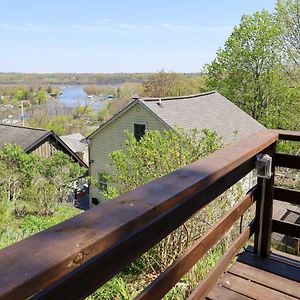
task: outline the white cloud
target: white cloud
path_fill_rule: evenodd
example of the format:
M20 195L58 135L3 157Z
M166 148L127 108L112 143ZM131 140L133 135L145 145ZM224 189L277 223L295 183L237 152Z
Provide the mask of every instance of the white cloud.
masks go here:
M164 29L169 31L176 32L198 33L209 32L229 32L234 28L231 26L213 26L209 27L203 26L191 26L174 24L166 23L160 23L159 25Z
M0 30L32 32L59 33L76 33L99 34L103 33L120 34L127 34L157 32L164 32L183 33L196 34L216 32L229 32L234 28L230 26L218 26L206 27L177 24L167 23L160 23L147 25L143 25L115 22L110 19L102 19L86 24L68 24L60 26L54 26L28 23L20 24L0 23Z

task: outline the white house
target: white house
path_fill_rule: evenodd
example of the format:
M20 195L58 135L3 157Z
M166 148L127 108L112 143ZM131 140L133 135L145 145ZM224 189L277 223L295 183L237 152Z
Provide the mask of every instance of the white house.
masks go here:
M200 130L207 128L215 131L223 137L224 142L228 144L235 140L246 136L264 128L263 126L223 96L217 92L214 91L201 94L179 97L155 98L135 98L124 108L96 130L88 137L90 162L89 167L89 174L98 180L102 189L106 189L107 185L102 175L110 169L109 162L109 154L116 150L121 148L126 138L124 131L129 130L134 133L136 138L139 140L146 130L173 130L177 128L191 129L196 128ZM92 185L90 188L90 199L94 204L104 199L101 190Z

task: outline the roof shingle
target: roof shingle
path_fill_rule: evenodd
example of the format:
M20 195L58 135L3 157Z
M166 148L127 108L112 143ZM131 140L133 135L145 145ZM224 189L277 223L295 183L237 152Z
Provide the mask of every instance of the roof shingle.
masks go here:
M216 91L195 95L181 97L165 98L160 99L156 98L140 98L139 100L161 119L171 127L189 129L197 128L199 130L206 128L213 130L223 137L225 143L229 143L235 140L248 135L259 130L264 129L264 126L259 123L246 113L239 108L229 100L217 92Z
M25 127L15 126L3 124L0 124L0 148L1 150L4 145L5 144L9 144L18 145L25 151L40 140L47 136L51 131L44 129Z

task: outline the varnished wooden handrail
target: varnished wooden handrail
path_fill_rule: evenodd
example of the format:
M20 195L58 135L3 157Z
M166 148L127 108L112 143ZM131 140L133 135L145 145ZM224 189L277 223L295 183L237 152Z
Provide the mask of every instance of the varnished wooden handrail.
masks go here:
M198 240L189 248L168 268L141 293L135 300L145 300L160 299L184 276L206 253L209 249L213 247L230 228L245 212L255 202L255 194L256 188L252 190L241 200L224 216L214 225L209 230L204 233L202 237Z
M295 141L300 141L300 131L296 131L282 130L273 130L274 132L278 134L280 140Z
M296 155L292 155L279 153L276 153L275 160L275 165L281 167L291 168L300 170L300 156Z
M180 169L159 179L77 216L67 221L46 230L0 251L0 299L22 299L32 296L47 299L55 299L67 297L74 299L79 299L88 295L130 263L179 226L197 211L214 199L253 169L256 155L274 143L278 137L275 133L266 130L250 136L243 141L238 142L188 166Z
M298 238L300 238L300 225L298 224L293 223L285 221L277 220L274 219L272 222L272 231L278 233L279 233L293 237Z
M274 199L277 200L284 202L300 205L300 191L296 190L287 189L278 187L274 187Z
M253 235L255 227L255 222L246 227L241 234L233 243L214 267L199 285L192 293L188 299L189 300L199 300L204 299L212 288L217 282L220 277L225 271L233 258L240 250L246 243L250 238Z

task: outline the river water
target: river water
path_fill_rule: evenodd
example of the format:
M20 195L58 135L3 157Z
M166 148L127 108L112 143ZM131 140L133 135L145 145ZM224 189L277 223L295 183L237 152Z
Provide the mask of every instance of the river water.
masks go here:
M48 116L67 115L73 113L76 107L80 106L84 106L88 105L92 108L94 112L98 112L101 107L106 103L105 99L96 98L98 99L91 98L85 93L83 85L66 85L68 86L57 85L61 90L62 94L55 99L50 99L46 104L46 108Z
M57 84L56 87L60 88L62 94L55 98L51 98L44 104L32 106L31 108L24 111L24 118L27 119L37 114L45 114L51 117L61 115L72 115L78 106L83 106L88 105L92 107L93 111L97 113L102 106L106 104L107 99L103 97L88 97L84 90L84 85L65 85ZM17 109L6 111L1 111L0 118L0 123L4 119L13 119L17 121L21 121L21 109L17 108Z
M70 85L72 86L61 87L62 94L58 97L58 101L67 107L71 108L75 108L79 106L83 106L88 105L92 107L94 111L98 111L99 109L103 104L103 102L98 100L94 100L88 97L88 96L84 90L84 87L81 85Z

